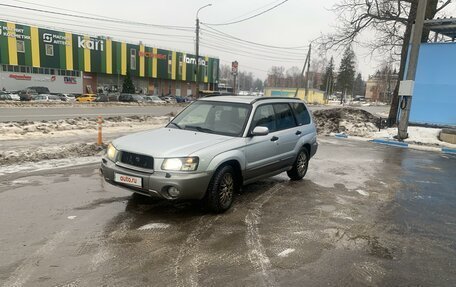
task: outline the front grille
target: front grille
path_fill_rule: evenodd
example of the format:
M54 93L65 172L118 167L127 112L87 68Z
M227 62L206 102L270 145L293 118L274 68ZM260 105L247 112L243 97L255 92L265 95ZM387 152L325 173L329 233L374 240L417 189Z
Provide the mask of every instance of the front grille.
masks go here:
M121 154L120 158L120 162L126 164L137 167L152 170L154 162L153 157L138 154L122 151Z

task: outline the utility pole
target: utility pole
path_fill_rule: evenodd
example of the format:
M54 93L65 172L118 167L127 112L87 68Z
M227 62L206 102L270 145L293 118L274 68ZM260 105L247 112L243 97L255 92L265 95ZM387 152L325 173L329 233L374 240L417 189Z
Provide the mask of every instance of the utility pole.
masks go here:
M305 70L308 65L310 66L310 56L311 46L309 46L309 49L305 60L301 74L301 76L304 76ZM298 82L294 97L296 98L298 94L300 83L301 82L299 78L299 84ZM308 80L307 78L306 87L306 96L307 94L307 86ZM308 76L307 77L308 79Z
M195 45L196 63L196 72L195 70L196 78L196 96L198 99L199 95L199 83L200 85L199 77L200 73L199 72L199 35L200 25L198 15L200 11L201 10L206 7L212 6L212 4L208 4L201 7L197 10L196 17L196 41Z
M311 54L312 45L310 43L307 59L308 57L307 66L306 80L305 91L305 99L306 101L308 99L309 87L310 68Z
M406 81L401 81L400 86L400 94L402 97L401 110L402 108L398 128L398 139L401 140L408 138L408 128L411 104L412 100L413 89L416 73L419 52L421 41L425 15L427 4L427 0L419 0L415 22L413 26L410 46L409 62L407 72Z

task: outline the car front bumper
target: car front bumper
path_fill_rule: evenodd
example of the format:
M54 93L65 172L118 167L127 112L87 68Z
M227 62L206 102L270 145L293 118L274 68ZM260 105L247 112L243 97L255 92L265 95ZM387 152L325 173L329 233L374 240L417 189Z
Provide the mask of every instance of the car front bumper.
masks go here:
M177 172L154 171L154 173L146 173L118 166L113 162L103 157L101 165L101 172L105 181L113 185L121 187L130 191L153 197L163 198L168 200L185 199L203 199L212 176L212 173L206 172L193 173ZM115 173L130 176L142 178L142 187L133 186L115 181ZM176 187L180 192L179 196L173 197L168 194L168 189L171 187Z

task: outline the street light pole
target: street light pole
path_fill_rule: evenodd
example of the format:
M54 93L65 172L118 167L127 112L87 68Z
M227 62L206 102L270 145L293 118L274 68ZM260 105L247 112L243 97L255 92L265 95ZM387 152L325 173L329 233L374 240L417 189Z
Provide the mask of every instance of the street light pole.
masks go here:
M408 128L411 105L412 99L413 87L415 79L420 46L427 5L427 0L419 0L415 22L413 29L412 36L410 44L410 53L408 65L407 74L406 80L412 84L411 92L406 93L408 94L403 96L403 106L398 126L398 139L402 140L408 138Z
M208 4L201 7L197 10L196 17L196 48L195 46L196 54L196 72L195 70L196 76L196 97L199 97L199 83L200 85L199 76L199 34L200 26L198 14L199 14L200 10L207 7L212 6L212 4Z

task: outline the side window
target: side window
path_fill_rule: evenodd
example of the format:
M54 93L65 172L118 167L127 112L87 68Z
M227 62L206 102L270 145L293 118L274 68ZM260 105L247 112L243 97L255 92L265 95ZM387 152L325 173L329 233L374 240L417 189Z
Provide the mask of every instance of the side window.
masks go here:
M251 130L258 126L262 126L268 128L270 132L273 132L277 130L274 110L272 105L262 105L257 108L254 115L251 127Z
M277 129L279 130L283 130L291 128L296 127L296 122L291 109L289 105L287 104L274 104L274 109L276 114L277 122Z
M298 123L298 125L305 125L310 124L311 120L309 112L308 113L307 109L303 103L293 103L292 106L296 116Z

